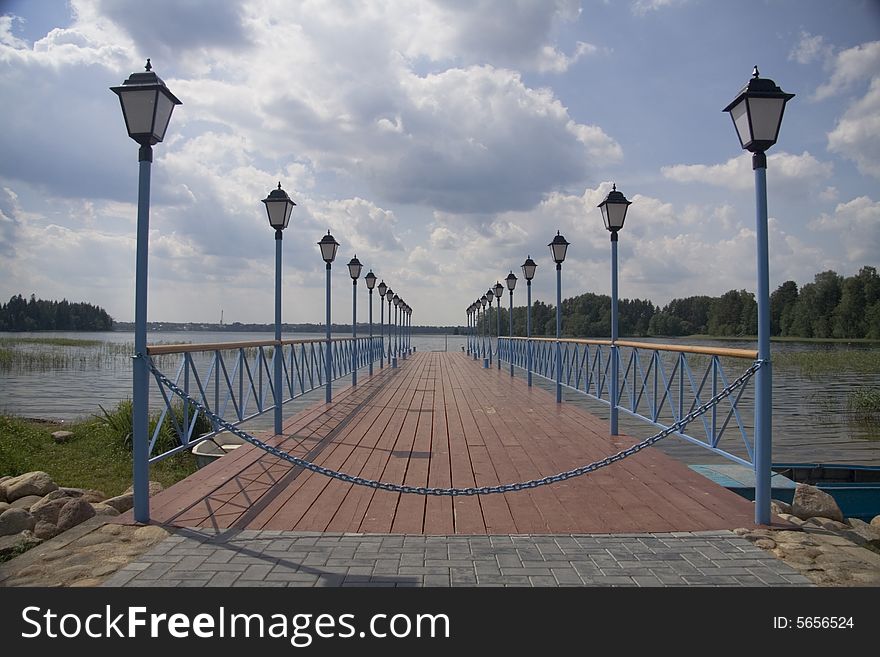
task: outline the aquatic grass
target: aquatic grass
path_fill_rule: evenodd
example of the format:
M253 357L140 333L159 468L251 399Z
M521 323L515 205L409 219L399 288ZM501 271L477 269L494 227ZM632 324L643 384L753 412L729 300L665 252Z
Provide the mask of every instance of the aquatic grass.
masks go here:
M100 405L101 414L92 415L94 419L109 429L116 443L127 451L131 453L133 438L133 403L131 399L123 399L113 408L109 410ZM184 406L182 401L172 404L173 421L169 414L165 417L154 447L153 454L160 454L179 446L181 442L177 435L175 428L175 420L178 427L184 427L185 420L192 422L196 410L191 407L188 415L184 417ZM204 414L198 412L193 433L195 437L213 430L211 423ZM162 416L160 410L149 415L148 436L152 437Z
M860 350L825 350L781 352L773 355L773 363L775 367L799 371L803 376L814 377L841 372L872 374L880 373L880 350Z
M30 344L69 347L95 347L106 343L102 341L94 339L84 339L57 337L5 337L0 339L0 345L5 344Z

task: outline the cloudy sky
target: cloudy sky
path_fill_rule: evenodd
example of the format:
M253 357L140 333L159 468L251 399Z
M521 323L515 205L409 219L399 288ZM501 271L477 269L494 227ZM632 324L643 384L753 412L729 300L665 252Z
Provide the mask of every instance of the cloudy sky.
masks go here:
M768 163L771 287L789 279L802 283L824 268L852 275L864 264L880 266L880 9L876 0L613 0L252 0L237 3L206 0L0 0L0 300L16 294L99 303L117 320L132 321L138 148L126 135L117 97L108 90L152 58L154 70L180 99L164 142L155 147L150 243L149 318L155 321L219 321L272 322L274 241L260 200L280 181L298 204L284 239L285 322L323 321L324 269L316 243L329 228L341 244L333 279L335 319L350 318L350 284L344 264L354 254L413 306L415 323L464 323L466 306L531 254L539 264L534 290L536 299L554 300L553 265L546 245L559 229L572 244L564 271L563 295L609 291L609 242L596 207L614 182L633 202L620 243L620 295L665 302L674 297L755 287L754 192L749 156L742 154L730 118L721 111L748 79L753 66L795 95Z

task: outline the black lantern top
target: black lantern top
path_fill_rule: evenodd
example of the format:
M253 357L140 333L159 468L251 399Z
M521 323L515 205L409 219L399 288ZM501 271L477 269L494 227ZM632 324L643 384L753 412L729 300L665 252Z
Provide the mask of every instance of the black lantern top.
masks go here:
M625 218L628 208L631 202L627 200L623 194L616 190L616 184L613 184L612 190L598 206L600 208L605 226L608 231L615 233L623 228Z
M126 81L120 86L109 88L119 96L128 134L131 138L143 146L150 146L163 141L174 106L182 103L167 87L163 81L154 73L149 59L146 60L145 72L132 73Z
M497 299L501 297L504 289L504 287L500 282L496 281L496 285L492 288L494 292L494 294L496 298Z
M394 305L399 307L401 301L400 297L396 294L395 294L392 299Z
M384 298L385 295L388 288L387 283L386 285L383 279L378 285L378 289L380 296Z
M517 277L513 274L512 269L506 278L506 283L508 290L512 292L515 288L517 281Z
M362 264L355 255L348 263L348 267L351 278L355 281L359 278L362 268Z
M536 264L529 255L526 260L521 267L525 278L527 281L531 281L534 278L537 266Z
M785 105L795 95L783 92L772 79L760 78L757 66L754 66L753 76L736 97L723 111L730 113L743 149L753 152L764 152L775 144L777 140Z
M392 289L388 288L386 292L386 296L389 303L389 306L392 302L394 293Z
M365 277L365 282L368 289L372 290L375 286L377 278L371 269Z
M488 301L491 305L493 302L495 297L494 292L494 286L493 286L488 289L488 290L486 294Z
M279 181L277 189L272 190L266 198L261 200L266 206L269 222L271 227L277 230L284 230L288 225L292 210L295 204L281 187L281 183Z
M553 259L558 265L564 261L569 244L563 236L562 237L558 230L556 235L553 240L548 246L550 247Z
M485 309L485 307L488 302L488 297L484 294L479 300L483 308Z
M329 265L334 261L339 244L331 234L328 229L328 232L318 244L320 248L323 260Z

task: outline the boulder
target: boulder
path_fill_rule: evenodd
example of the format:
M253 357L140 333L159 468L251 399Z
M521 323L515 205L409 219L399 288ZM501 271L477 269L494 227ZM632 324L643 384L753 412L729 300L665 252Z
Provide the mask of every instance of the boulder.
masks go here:
M58 490L64 491L69 497L83 497L88 503L102 502L107 496L103 492L92 489L88 489L65 487L63 487Z
M95 511L91 505L81 498L72 498L60 509L57 526L60 531L65 531L81 523L95 515Z
M160 482L150 480L148 485L149 489L149 495L151 497L164 490L164 488ZM133 486L131 486L125 490L124 493L133 493Z
M67 442L72 439L74 434L70 431L60 430L61 431L56 431L51 434L52 438L55 443L63 443Z
M876 515L871 521L870 526L880 528L880 515Z
M60 497L46 501L46 497L32 507L30 511L37 523L44 522L53 524L57 524L61 510L72 498Z
M120 513L123 513L129 510L133 507L133 493L129 492L106 500L102 504L113 508Z
M58 489L58 486L47 473L40 471L36 471L27 473L3 482L6 492L7 501L11 502L23 497L30 495L37 495L42 497L54 490Z
M798 484L795 491L792 504L792 514L804 520L816 517L826 518L840 522L844 520L843 514L833 497L817 488L806 484Z
M826 518L816 516L818 517L812 517L804 524L821 528L831 532L838 533L849 530L851 528L847 524Z
M42 505L58 499L62 499L69 500L72 496L67 493L64 488L59 488L42 497L41 500L33 505L32 510L39 508Z
M60 530L56 524L42 520L38 520L33 531L36 538L43 540L47 540L53 538L59 534Z
M34 533L28 530L15 534L6 536L0 536L0 557L6 557L20 551L25 548L34 546L42 542L35 537Z
M9 508L0 515L0 536L7 536L17 534L27 530L32 530L35 525L35 521L32 515L28 511L18 508Z
M859 519L851 518L846 521L848 529L841 532L842 535L855 543L862 545L868 544L874 547L880 548L880 527L871 525Z
M42 500L42 496L34 495L29 495L19 498L10 504L12 508L20 508L28 510L35 504Z
M770 504L771 512L777 515L782 514L780 513L790 514L792 513L791 509L791 505L782 501L773 499Z
M10 508L12 508L10 504L6 502L0 502L0 513L4 512L5 511Z
M120 515L119 511L113 507L104 503L96 503L92 505L96 515L101 516L108 516L112 517Z

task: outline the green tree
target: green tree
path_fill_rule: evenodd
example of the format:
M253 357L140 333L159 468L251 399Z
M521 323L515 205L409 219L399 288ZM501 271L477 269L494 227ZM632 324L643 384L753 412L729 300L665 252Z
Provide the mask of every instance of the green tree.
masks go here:
M791 316L798 299L798 289L797 284L793 281L786 281L775 290L770 296L771 331L771 335L785 335L785 328L791 321Z

